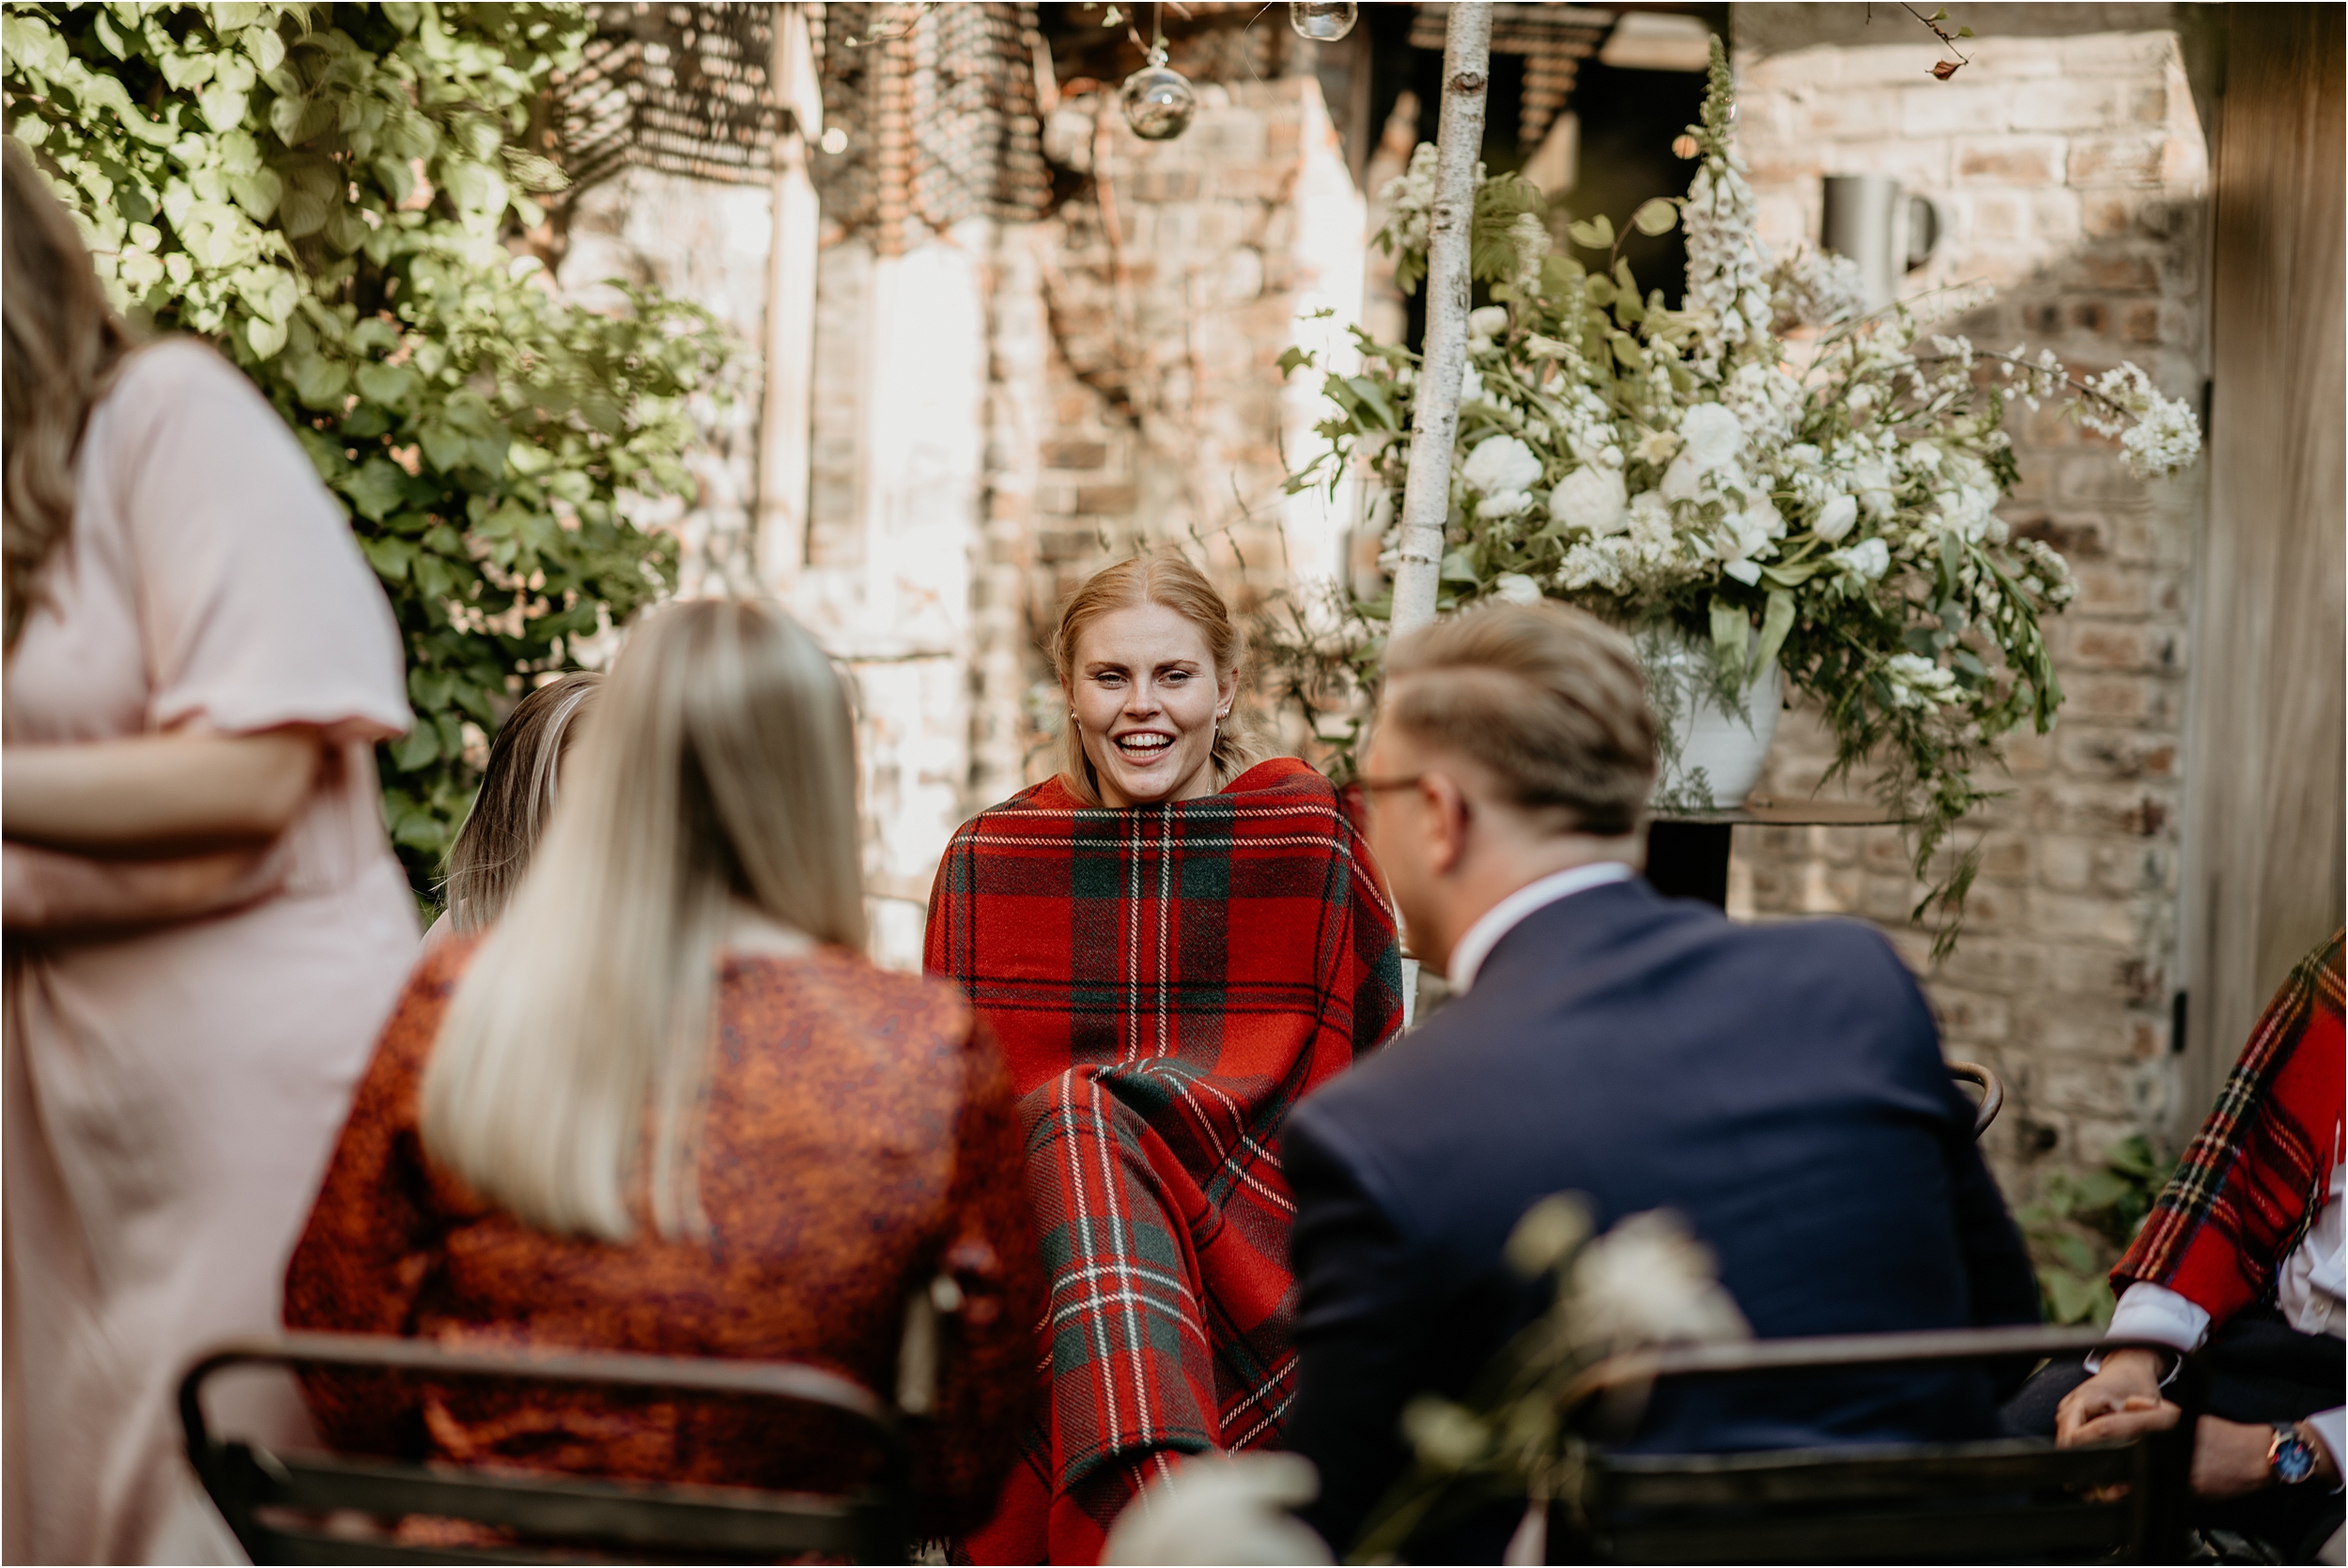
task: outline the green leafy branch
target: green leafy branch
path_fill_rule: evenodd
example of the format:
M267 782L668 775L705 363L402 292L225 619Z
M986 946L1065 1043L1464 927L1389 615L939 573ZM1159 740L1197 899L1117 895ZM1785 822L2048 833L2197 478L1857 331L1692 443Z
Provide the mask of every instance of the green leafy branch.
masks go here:
M578 5L378 4L148 6L10 4L0 25L7 131L32 151L77 218L116 302L152 329L208 337L253 378L288 423L336 495L394 607L406 644L414 730L379 753L387 822L417 890L424 895L473 790L486 738L533 678L577 665L599 636L673 582L675 544L627 520L626 496L687 492L697 399L724 400L734 346L705 312L639 290L610 316L560 302L523 243L564 178L533 136L555 72L575 66L590 26Z

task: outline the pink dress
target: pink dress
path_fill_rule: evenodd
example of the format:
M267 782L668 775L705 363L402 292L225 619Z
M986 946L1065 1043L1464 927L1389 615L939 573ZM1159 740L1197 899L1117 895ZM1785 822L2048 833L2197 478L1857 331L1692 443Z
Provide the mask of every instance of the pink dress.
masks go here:
M172 1394L192 1353L223 1337L274 1331L285 1268L356 1083L416 953L415 906L384 838L370 744L409 726L398 628L343 518L289 430L245 378L202 345L178 339L139 350L91 418L77 467L77 512L6 672L5 729L9 744L85 742L189 728L240 734L297 722L325 727L332 741L317 792L269 854L268 895L233 912L95 941L9 934L5 993L5 1556L11 1562L144 1562L174 1548L157 1531L189 1494ZM279 1440L300 1430L298 1407L264 1388L220 1412Z

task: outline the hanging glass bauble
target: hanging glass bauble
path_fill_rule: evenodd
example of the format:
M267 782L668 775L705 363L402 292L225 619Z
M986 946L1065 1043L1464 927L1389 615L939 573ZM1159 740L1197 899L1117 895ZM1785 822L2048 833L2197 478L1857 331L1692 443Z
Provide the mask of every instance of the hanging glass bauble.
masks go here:
M1164 141L1181 136L1196 114L1197 97L1188 80L1166 64L1166 52L1162 47L1151 50L1147 66L1126 78L1120 93L1123 115L1134 132L1144 140Z
M1290 0L1289 10L1291 26L1299 36L1320 42L1334 41L1347 37L1356 24L1358 8L1353 0Z

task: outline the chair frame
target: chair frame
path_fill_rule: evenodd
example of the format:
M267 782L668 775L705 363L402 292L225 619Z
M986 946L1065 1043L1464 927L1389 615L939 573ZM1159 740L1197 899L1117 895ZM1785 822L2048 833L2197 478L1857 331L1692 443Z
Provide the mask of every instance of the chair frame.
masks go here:
M2184 1551L2195 1421L2202 1403L2203 1369L2188 1356L2170 1389L2185 1413L2173 1428L2124 1442L2057 1448L2042 1438L1685 1455L1592 1454L1575 1504L1608 1561L1741 1561L2054 1560L2049 1552L2119 1561L2179 1561ZM1560 1399L1565 1417L1609 1394L1632 1395L1661 1378L1931 1364L1993 1359L2052 1358L2132 1347L2173 1348L2095 1330L2024 1326L1654 1347L1614 1357L1584 1372ZM1913 1550L1920 1532L1928 1532L1933 1554L1923 1559ZM2124 1497L2097 1499L2086 1493L2124 1484ZM1995 1507L1998 1499L2030 1495L2020 1506ZM1634 1510L1652 1511L1656 1518L1623 1521Z
M1977 1143L2000 1115L2005 1097L2002 1084L1993 1071L1982 1064L1961 1061L1950 1061L1946 1065L1952 1078L1960 1082L1972 1084L1980 1089L1982 1098L1976 1104L1973 1136Z
M909 1548L911 1453L894 1410L860 1384L806 1364L618 1354L484 1354L388 1337L290 1332L281 1336L226 1343L200 1356L181 1378L178 1402L191 1462L233 1532L255 1563L530 1562L615 1560L563 1546L429 1547L400 1544L381 1534L357 1538L264 1518L263 1510L442 1515L576 1542L608 1542L616 1549L671 1546L703 1561L815 1551L869 1562L905 1561ZM255 1444L215 1437L201 1407L204 1383L229 1367L305 1366L762 1398L826 1409L851 1417L869 1434L883 1462L879 1483L858 1495L836 1497L503 1470L495 1472L323 1454L276 1454Z

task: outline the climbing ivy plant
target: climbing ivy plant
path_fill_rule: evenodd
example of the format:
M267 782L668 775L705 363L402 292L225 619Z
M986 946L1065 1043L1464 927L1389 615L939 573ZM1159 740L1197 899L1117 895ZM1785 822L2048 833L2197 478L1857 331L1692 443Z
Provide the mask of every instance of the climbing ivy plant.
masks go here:
M8 4L0 27L0 82L8 132L27 146L74 213L117 304L143 325L207 337L245 370L285 417L336 495L395 609L405 640L414 730L378 753L387 822L417 889L425 893L477 783L467 726L489 732L535 673L576 666L582 645L673 583L674 541L633 527L620 509L623 495L685 491L689 395L724 396L729 342L698 308L636 290L616 315L563 304L515 238L541 225L563 172L528 145L551 76L576 62L589 25L576 4L114 5Z

